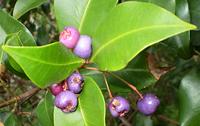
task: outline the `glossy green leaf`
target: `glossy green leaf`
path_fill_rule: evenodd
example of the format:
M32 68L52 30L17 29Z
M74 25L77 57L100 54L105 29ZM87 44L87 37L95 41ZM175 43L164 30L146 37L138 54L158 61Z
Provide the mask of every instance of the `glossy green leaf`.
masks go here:
M183 33L174 37L175 38L172 38L173 41L171 42L175 42L177 50L177 52L181 57L186 58L186 59L191 57L190 44L190 32L187 32ZM176 15L185 21L190 22L190 13L188 4L187 0L176 0Z
M190 12L191 16L191 22L198 26L198 29L200 29L200 20L199 22L200 16L200 0L187 0L189 5Z
M105 17L110 10L116 5L117 1L118 0L55 0L54 3L55 13L57 21L58 26L60 31L66 26L73 26L79 29L79 31L83 34L93 35L93 34L96 30L96 29L100 24L100 23Z
M8 14L2 10L0 8L0 18L1 16L2 20L0 20L0 31L1 39L0 43L4 42L6 38L7 35L14 33L18 33L19 35L19 37L22 42L24 46L29 45L36 45L36 44L33 37L26 27L21 23Z
M17 19L19 18L24 14L30 10L39 6L45 2L47 2L47 0L17 0L17 1L14 8L13 12L13 16Z
M180 120L181 126L199 126L200 110L200 77L200 69L193 69L182 79L181 84L179 91L180 110Z
M141 2L125 2L120 4L116 7L110 12L105 20L101 23L101 27L98 28L96 33L94 37L93 48L94 53L91 59L91 61L97 64L101 70L107 70L114 71L119 70L125 67L128 63L130 61L140 52L147 47L159 42L174 35L196 28L195 26L187 23L181 20L171 13L155 5L147 3Z
M4 44L14 45L27 46L32 46L36 45L35 41L33 37L27 28L21 23L8 14L2 10L0 8L0 18L1 16L2 20L0 20L0 48L1 62L7 60L6 54L5 56L2 50L1 47ZM12 65L13 69L17 70L19 67L19 65L15 63L15 65ZM13 62L14 64L14 61Z
M81 93L79 97L79 103L78 108L75 112L66 114L67 113L64 113L60 110L56 108L54 110L54 126L62 126L66 125L73 126L105 126L105 103L104 98L101 92L101 91L97 85L91 78L87 77L85 77L84 86L83 90Z
M52 93L46 93L44 98L45 99L41 100L36 109L36 114L38 119L41 126L54 126L53 119L54 105L53 98L51 94Z
M136 1L147 2L155 4L160 6L172 12L173 13L175 13L175 10L176 0L126 0L129 1Z
M5 52L7 52L21 67L29 78L34 83L38 86L42 88L46 87L52 84L60 81L64 79L72 72L80 66L84 61L81 59L77 57L69 50L63 45L57 42L55 43L43 46L37 47L32 46L28 47L22 46L24 47L16 46L10 46L6 45L2 46Z

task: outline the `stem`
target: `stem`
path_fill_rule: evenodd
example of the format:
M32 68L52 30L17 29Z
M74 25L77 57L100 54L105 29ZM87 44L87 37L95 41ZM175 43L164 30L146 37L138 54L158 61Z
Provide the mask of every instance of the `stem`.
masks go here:
M178 122L174 120L170 119L167 117L163 115L158 115L157 117L162 120L170 123L174 125L179 125L179 122Z
M19 101L30 97L35 94L41 89L38 88L33 88L33 89L26 92L18 96L16 96L7 101L4 101L0 102L0 108L4 107Z
M123 117L118 118L120 119L125 126L133 126L127 121L129 120L127 120Z
M135 92L138 94L141 99L143 99L143 98L142 94L138 91L136 87L131 84L119 76L111 72L108 73L110 74L116 78L120 80L128 86Z
M101 71L97 69L99 68L91 67L83 66L83 68L90 70L97 71Z
M113 97L110 89L106 78L105 74L103 74L104 80L109 94L109 96L112 100Z

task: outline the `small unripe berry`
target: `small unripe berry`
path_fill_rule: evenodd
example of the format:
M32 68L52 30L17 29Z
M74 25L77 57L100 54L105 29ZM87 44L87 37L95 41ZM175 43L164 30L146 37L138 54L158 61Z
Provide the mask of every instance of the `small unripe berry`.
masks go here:
M66 27L65 26L64 31L61 32L59 37L59 41L65 45L66 47L71 49L75 47L79 39L80 35L79 31L75 28L73 27Z
M66 113L75 111L77 106L77 96L73 93L70 91L64 91L60 93L55 97L55 106L59 108L64 112Z
M77 43L74 49L74 54L75 54L80 57L84 59L86 59L90 57L92 52L92 41L91 37L90 37L86 35L81 35L78 42Z
M53 95L55 96L59 94L59 93L63 91L63 89L62 84L58 83L60 84L54 84L50 86L50 90Z
M82 89L84 83L83 82L83 78L80 73L76 72L72 73L67 79L67 85L68 89L74 93L79 93Z
M130 109L130 106L128 101L124 98L120 96L116 96L118 97L114 97L109 104L109 106L108 106L112 116L115 117L121 117L125 116L126 112L127 114Z
M160 103L159 99L158 98L158 97L153 94L148 93L148 94L143 95L143 99L139 99L137 102L137 107L139 111L145 115L149 115L153 114L156 110Z

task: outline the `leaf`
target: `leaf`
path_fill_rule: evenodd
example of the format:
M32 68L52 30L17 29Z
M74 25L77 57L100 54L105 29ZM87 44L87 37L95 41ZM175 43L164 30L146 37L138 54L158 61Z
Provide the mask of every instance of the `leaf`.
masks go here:
M174 37L170 40L168 41L172 41L172 43L173 45L175 41L175 43L178 55L182 57L183 58L187 59L191 57L190 42L190 32L187 32L183 33ZM176 15L185 21L190 22L190 15L189 8L187 0L176 0Z
M0 17L4 20L0 20L0 33L1 37L0 41L1 43L5 41L7 35L14 33L18 33L20 39L24 46L29 45L29 46L32 45L36 45L36 44L33 37L26 27L21 23L8 14L2 10L0 8Z
M191 16L191 22L198 26L198 29L200 29L200 21L199 23L200 15L200 1L198 0L188 0L189 8Z
M13 12L13 16L17 19L19 18L27 12L32 9L37 7L46 2L48 1L46 0L17 0L16 4L15 4Z
M152 121L151 116L146 116L139 113L137 113L135 117L133 123L134 121L135 126L153 126L153 119Z
M64 79L76 69L84 62L83 60L77 57L69 50L61 44L57 42L55 43L38 47L30 46L32 47L28 47L22 46L24 47L16 46L10 46L6 45L2 46L3 50L9 54L21 67L29 78L34 83L38 86L42 88L46 87L54 83L56 83Z
M93 55L91 61L97 64L101 70L107 70L114 71L119 70L125 67L128 63L130 61L140 52L147 47L159 42L174 35L196 28L195 26L187 23L181 20L175 16L171 13L155 5L147 3L141 2L125 2L120 4L116 7L110 12L105 20L101 23L101 27L98 28L96 33L94 37L93 48Z
M58 26L60 31L66 26L73 26L77 28L83 34L93 35L93 34L96 30L96 29L100 24L100 23L105 17L110 10L116 5L117 1L118 0L55 0L54 3L55 13L57 21Z
M79 104L78 108L75 112L66 114L67 113L64 113L60 110L56 108L54 110L54 126L62 126L66 125L73 126L105 126L105 102L102 94L101 91L95 82L89 77L85 77L84 86L84 88L82 92L79 97Z
M39 121L41 125L42 126L53 126L53 117L54 107L53 98L51 94L47 92L45 95L44 99L42 100L41 100L36 109L36 113Z
M11 112L9 116L8 114L8 116L4 123L5 126L21 126L21 122L20 121L17 117L17 116L12 113Z
M126 0L129 1L136 1L147 2L155 4L160 6L172 12L173 13L175 13L175 10L176 0L166 0L168 1L164 0Z
M200 92L200 77L199 79L200 73L200 69L198 68L199 69L194 69L192 70L182 79L179 91L180 111L180 120L181 126L199 126L200 110L200 96L199 98Z
M8 14L2 10L0 8L0 17L4 20L0 20L0 51L0 55L1 57L0 62L6 61L7 59L6 55L4 55L3 50L2 52L1 46L7 42L9 42L6 44L13 45L28 46L32 46L36 45L36 43L33 37L28 29L21 23ZM16 70L20 67L16 64L13 66L12 67Z

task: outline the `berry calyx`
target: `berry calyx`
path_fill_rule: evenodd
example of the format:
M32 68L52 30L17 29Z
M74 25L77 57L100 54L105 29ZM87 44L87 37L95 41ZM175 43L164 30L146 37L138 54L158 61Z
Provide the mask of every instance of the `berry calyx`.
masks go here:
M67 79L67 85L68 89L74 93L79 93L82 89L84 83L83 82L83 78L80 73L76 72L72 73Z
M64 91L60 93L55 97L55 102L54 102L56 107L60 108L62 111L66 113L75 111L77 106L77 96L73 93L69 91Z
M65 26L64 31L61 32L59 37L59 41L65 45L66 47L71 49L75 47L79 39L80 35L79 31L75 28L73 27L66 27Z
M75 52L73 53L80 57L84 59L86 59L90 57L92 52L92 41L91 37L90 37L86 35L81 35L75 47L73 52Z
M58 83L60 84L54 84L50 86L50 90L53 95L55 96L59 94L59 93L63 91L63 87L62 84Z
M128 101L124 98L120 96L115 96L117 97L112 98L110 104L109 102L109 106L108 106L112 116L115 117L121 117L125 116L126 112L127 114L130 109L130 106Z
M148 93L148 94L143 95L143 99L139 99L137 102L137 107L139 111L145 115L149 115L153 114L156 110L160 103L160 101L157 96L153 95L155 94Z

